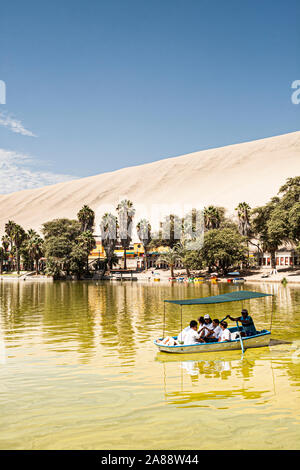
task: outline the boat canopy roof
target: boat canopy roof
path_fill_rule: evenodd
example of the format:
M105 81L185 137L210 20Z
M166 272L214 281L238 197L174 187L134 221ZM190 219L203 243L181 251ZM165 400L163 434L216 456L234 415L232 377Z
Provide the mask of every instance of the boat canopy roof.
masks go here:
M190 305L211 304L215 304L236 301L240 301L257 298L260 298L268 296L272 296L272 294L267 294L259 292L251 291L245 291L236 291L219 295L199 298L180 300L163 300L166 302L181 305Z

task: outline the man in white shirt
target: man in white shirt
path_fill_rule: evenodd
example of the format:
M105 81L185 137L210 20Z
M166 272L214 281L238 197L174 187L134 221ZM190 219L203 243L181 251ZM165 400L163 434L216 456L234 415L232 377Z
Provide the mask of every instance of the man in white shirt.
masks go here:
M226 321L222 321L220 324L222 331L218 339L219 342L230 341L231 341L231 333L229 329L226 327L228 326Z
M197 333L197 329L198 325L197 321L193 320L190 323L190 328L188 332L187 332L185 336L184 343L186 345L198 344L200 339L200 335Z
M212 323L213 328L212 329L208 329L206 336L204 338L204 342L217 342L222 331L222 328L220 327L220 323L218 319L214 319Z
M209 315L207 314L204 315L204 320L205 322L203 328L200 333L202 338L205 338L207 335L209 331L209 330L213 330L213 323Z
M177 340L180 343L184 343L185 337L188 332L190 329L190 325L188 326L181 331L178 335Z

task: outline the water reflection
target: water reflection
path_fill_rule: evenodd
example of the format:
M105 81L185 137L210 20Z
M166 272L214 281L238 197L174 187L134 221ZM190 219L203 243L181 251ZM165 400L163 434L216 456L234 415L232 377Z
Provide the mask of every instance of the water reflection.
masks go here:
M231 447L255 447L257 432L273 436L269 447L281 445L281 435L274 434L277 425L288 427L289 433L284 447L297 446L295 436L299 434L298 419L300 380L299 360L300 318L300 289L293 286L285 287L269 283L247 286L249 290L259 290L269 293L276 293L273 338L290 340L290 344L279 342L273 347L247 350L242 361L240 351L205 354L175 356L157 352L152 340L162 334L163 299L192 298L223 293L238 288L226 285L179 285L142 283L42 282L0 282L0 353L1 415L3 432L0 431L0 446L11 448L69 448L71 442L76 447L95 448L126 448L129 441L144 448L176 448L179 442L185 448L198 448L200 428L204 426L206 431L202 441L203 446L209 447L212 439L234 442ZM236 317L242 308L239 303L223 305L183 308L183 320L186 324L202 312L221 319L228 313ZM259 329L269 327L272 300L266 299L246 303ZM180 309L175 305L168 305L166 312L166 329L168 333L178 332L180 325ZM201 407L201 413L197 415L199 432L195 433L194 414ZM181 436L183 422L185 426L185 436ZM223 425L227 418L231 429ZM238 429L236 437L232 435L232 429Z
M257 360L243 358L228 360L223 359L217 360L194 360L179 362L163 362L164 388L165 399L168 404L174 405L199 407L210 406L217 400L229 398L235 398L247 400L263 400L266 404L276 393L274 374L272 360L267 363ZM180 373L175 381L173 369L175 363L180 369ZM206 405L203 403L207 401Z

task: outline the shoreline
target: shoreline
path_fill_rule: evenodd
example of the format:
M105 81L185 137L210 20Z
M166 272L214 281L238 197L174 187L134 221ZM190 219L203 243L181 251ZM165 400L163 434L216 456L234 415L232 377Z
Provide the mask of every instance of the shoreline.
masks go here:
M18 276L10 275L0 275L0 282L2 281L41 282L97 282L108 281L116 283L123 282L132 282L158 284L162 283L175 284L195 284L192 282L183 281L179 282L175 280L171 281L169 280L170 274L164 271L161 276L157 277L143 273L136 273L133 279L128 278L118 279L114 278L108 279L87 278L79 279L61 279L55 280L50 276L30 276L22 275ZM285 284L300 285L300 274L289 276L288 274L282 275L277 274L269 277L262 278L256 275L244 276L240 276L245 279L245 283L228 283L226 278L220 278L216 283L229 284L235 286L239 285L244 286L250 283L268 283L283 284L282 281L285 278L287 282ZM201 284L210 283L212 280L204 280L204 281L195 283L196 284ZM289 279L293 276L296 279Z

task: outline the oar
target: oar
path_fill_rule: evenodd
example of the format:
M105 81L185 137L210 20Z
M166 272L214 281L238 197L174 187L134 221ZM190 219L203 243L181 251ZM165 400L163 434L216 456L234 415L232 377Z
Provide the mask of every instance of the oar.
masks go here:
M237 328L237 329L239 333L239 337L241 345L242 352L244 355L244 347L242 338L241 333L239 330L238 320L237 322L236 320Z

